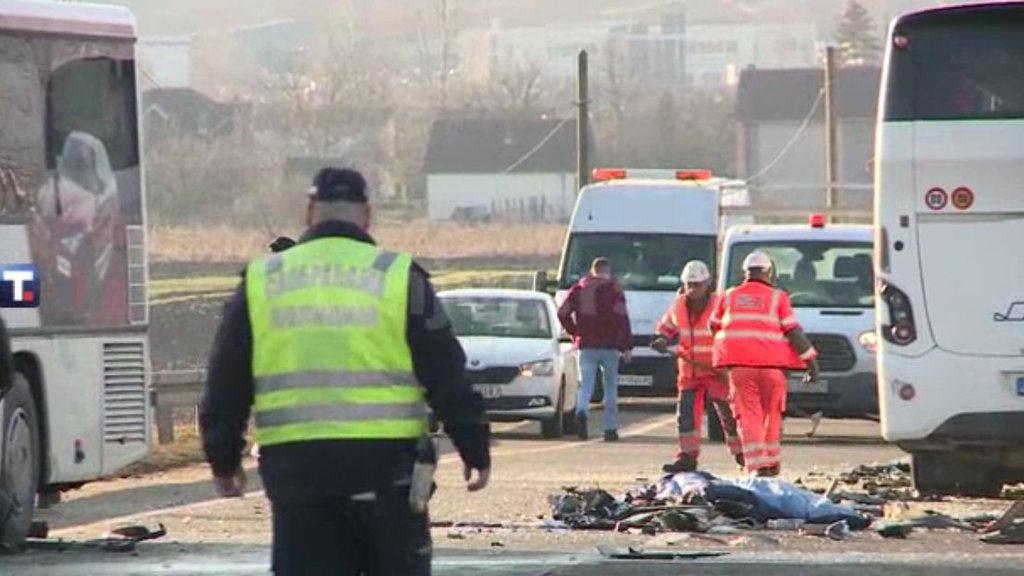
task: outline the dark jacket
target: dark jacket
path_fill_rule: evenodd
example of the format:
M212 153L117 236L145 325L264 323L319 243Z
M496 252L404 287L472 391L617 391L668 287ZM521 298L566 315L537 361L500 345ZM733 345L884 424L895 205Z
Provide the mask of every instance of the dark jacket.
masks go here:
M428 403L444 427L464 462L477 469L490 468L489 442L490 431L481 397L473 391L465 376L465 356L424 270L415 264L410 271L407 337L417 379L424 386ZM269 498L283 498L336 496L379 490L411 471L415 453L415 440L346 440L342 441L317 441L260 447L260 472ZM225 306L222 322L215 337L208 368L208 383L200 414L204 450L215 475L229 475L240 466L245 440L244 436L254 395L252 369L252 334L247 309L244 277L235 294ZM374 240L355 225L331 220L312 227L300 238L299 243L325 237L345 237L372 244Z
M581 279L569 291L558 312L559 319L566 332L573 336L577 348L613 348L624 352L632 349L632 336L624 292L614 280L606 279L597 276L587 275Z

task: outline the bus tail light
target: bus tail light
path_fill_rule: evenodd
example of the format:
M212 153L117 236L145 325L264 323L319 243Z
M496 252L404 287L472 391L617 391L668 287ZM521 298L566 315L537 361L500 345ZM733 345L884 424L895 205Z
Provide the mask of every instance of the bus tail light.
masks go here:
M880 295L888 308L891 324L882 327L882 335L888 341L901 346L908 345L916 340L916 330L911 303L907 295L895 286L884 281L881 285Z

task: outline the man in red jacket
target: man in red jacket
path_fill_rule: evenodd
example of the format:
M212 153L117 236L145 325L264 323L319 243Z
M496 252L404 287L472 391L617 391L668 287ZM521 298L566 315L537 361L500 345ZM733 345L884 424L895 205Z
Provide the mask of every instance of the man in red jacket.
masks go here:
M592 264L590 273L570 289L558 312L559 319L566 332L573 336L578 353L578 362L581 381L576 407L579 439L588 439L587 416L589 405L594 389L598 369L602 371L604 395L603 425L605 441L617 441L617 391L619 362L630 362L632 349L632 336L624 292L611 277L611 264L606 258L596 258Z

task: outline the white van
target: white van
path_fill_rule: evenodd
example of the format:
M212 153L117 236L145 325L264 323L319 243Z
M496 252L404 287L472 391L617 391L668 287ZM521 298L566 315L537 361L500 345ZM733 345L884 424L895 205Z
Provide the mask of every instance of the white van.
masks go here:
M755 249L767 253L775 265L775 284L788 292L798 321L819 354L821 376L815 383L803 383L801 374L793 374L789 380L786 407L788 415L805 416L819 412L829 418L857 418L877 420L879 415L875 364L876 340L874 307L875 297L873 266L873 226L857 224L826 225L824 215L812 213L807 224L743 225L729 228L724 239L717 288L721 292L743 281L742 261Z
M556 280L548 281L543 273L539 273L534 288L546 291L555 288L557 303L561 304L567 292L588 270L595 257L607 257L611 262L613 276L625 290L634 341L633 360L620 368L620 395L652 396L675 395L675 357L659 354L650 348L655 326L678 292L680 271L688 260L701 259L711 268L715 268L719 225L720 188L726 180L714 177L708 170L634 170L598 168L593 171L594 183L581 188L569 225Z

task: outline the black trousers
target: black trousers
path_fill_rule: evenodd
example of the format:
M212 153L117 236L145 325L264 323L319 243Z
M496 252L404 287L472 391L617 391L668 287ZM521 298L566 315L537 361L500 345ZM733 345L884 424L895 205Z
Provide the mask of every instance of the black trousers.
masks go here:
M408 504L408 486L399 486L385 492L349 497L272 500L273 528L272 571L277 576L431 576L432 547L428 514L415 514Z

